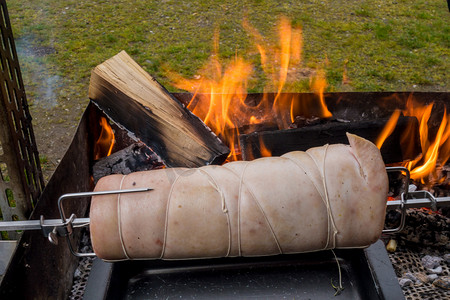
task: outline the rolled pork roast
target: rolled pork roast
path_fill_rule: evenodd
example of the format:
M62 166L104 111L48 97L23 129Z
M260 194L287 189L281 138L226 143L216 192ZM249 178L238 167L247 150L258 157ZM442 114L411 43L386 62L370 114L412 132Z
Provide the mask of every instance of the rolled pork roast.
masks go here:
M97 256L105 260L144 259L184 259L241 256L260 256L317 251L328 249L366 247L379 238L384 224L388 186L388 179L380 152L374 144L358 136L347 134L350 145L338 144L312 148L305 152L297 151L288 153L280 157L261 158L251 161L237 161L218 166L211 165L193 169L183 168L172 168L132 173L128 175L112 175L102 178L96 186L95 191L147 188L154 190L145 192L96 196L92 199L90 213L90 228L92 245Z

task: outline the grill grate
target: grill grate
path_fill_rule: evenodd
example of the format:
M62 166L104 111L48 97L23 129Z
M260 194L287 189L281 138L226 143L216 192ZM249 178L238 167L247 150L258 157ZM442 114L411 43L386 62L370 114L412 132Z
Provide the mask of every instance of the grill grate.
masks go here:
M439 214L426 209L407 209L406 224L404 230L396 235L396 239L399 243L396 252L388 254L399 281L407 278L413 281L410 285L404 285L402 288L405 298L409 300L422 299L450 299L450 291L433 285L432 281L426 282L420 280L421 276L423 280L429 274L422 263L422 259L425 255L436 256L443 259L440 265L442 272L438 275L439 279L450 275L450 268L444 257L448 253L449 247L449 231L450 219L447 214Z
M44 187L44 182L41 170L39 158L26 97L12 31L5 0L0 0L0 207L4 220L27 220Z
M78 267L75 272L74 276L74 280L70 295L68 300L83 300L84 293L94 258L95 257L85 257L80 260Z
M93 262L96 257L83 257L79 259L78 265L74 273L72 286L69 297L69 300L81 300L84 298L84 294L86 286L92 267ZM93 252L90 241L89 231L86 228L81 232L80 245L81 252Z
M423 257L425 251L419 248L415 249L405 249L389 254L390 259L397 275L400 279L406 273L410 273L414 274L421 273L426 273L426 269L422 266L421 257ZM402 288L404 295L407 300L434 299L450 299L450 290L445 290L435 286L430 282L426 283L422 283L409 285ZM448 266L445 262L441 265L443 270L440 276L450 276L450 270Z

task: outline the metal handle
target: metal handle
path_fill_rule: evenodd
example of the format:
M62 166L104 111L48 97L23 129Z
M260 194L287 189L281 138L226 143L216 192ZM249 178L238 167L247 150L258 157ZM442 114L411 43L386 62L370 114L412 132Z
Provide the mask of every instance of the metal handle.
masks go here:
M65 194L59 197L58 202L58 206L60 213L62 222L65 224L68 223L68 230L71 230L72 224L71 222L67 222L63 206L63 201L67 199L74 198L85 198L95 196L107 195L116 194L130 193L150 191L154 189L148 188L139 188L135 189L115 190L109 191L87 192L73 193ZM66 240L70 251L74 256L79 257L88 257L97 256L92 252L84 253L75 251L72 245L70 238L70 234L66 235ZM85 224L89 226L89 223Z
M405 225L406 213L406 204L408 197L409 191L409 187L410 173L408 169L404 167L386 167L386 170L388 173L397 172L405 173L406 181L405 179L404 191L401 195L401 199L399 204L399 208L401 213L401 217L399 226L397 228L385 229L381 232L384 234L391 234L399 232L403 229ZM388 207L389 205L389 201L388 201Z
M107 191L71 193L60 196L58 200L58 208L60 213L61 219L52 219L46 220L42 215L39 220L13 221L0 221L0 231L34 230L42 230L44 236L49 239L50 242L54 244L58 244L58 237L66 237L69 249L74 256L81 257L95 256L95 253L82 253L74 251L70 238L74 228L83 227L90 224L90 218L77 218L75 214L71 214L67 220L63 205L64 201L71 198L86 198L94 196L141 192L151 191L151 188L138 188L136 189L131 189Z

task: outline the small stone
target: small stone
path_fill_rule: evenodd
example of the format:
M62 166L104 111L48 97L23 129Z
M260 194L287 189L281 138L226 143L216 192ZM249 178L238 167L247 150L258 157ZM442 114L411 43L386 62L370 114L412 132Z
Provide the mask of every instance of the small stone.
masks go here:
M427 269L434 269L438 267L442 261L443 260L441 257L426 255L420 260L422 261L422 265Z
M439 277L437 274L429 274L431 275L427 275L427 277L429 280L429 282L433 282L435 280Z
M439 266L433 269L427 269L429 273L436 274L441 274L443 270L441 266Z
M450 265L450 254L446 254L444 255L444 259L448 265L449 263Z
M399 279L399 285L403 288L409 286L413 284L412 280L407 278L403 278Z
M416 282L420 280L413 274L408 272L409 273L405 273L404 276L404 277L409 279L413 282L415 283Z
M81 272L79 268L77 268L74 273L74 278L77 279L75 278L80 278L81 276Z
M429 277L424 273L420 272L418 273L414 273L414 275L420 282L424 283L428 283L430 281ZM432 275L436 275L436 276L438 275L434 274Z
M408 192L413 192L417 190L417 186L413 184L410 184L408 187Z
M447 290L450 290L450 276L443 276L437 279L433 282L433 285Z

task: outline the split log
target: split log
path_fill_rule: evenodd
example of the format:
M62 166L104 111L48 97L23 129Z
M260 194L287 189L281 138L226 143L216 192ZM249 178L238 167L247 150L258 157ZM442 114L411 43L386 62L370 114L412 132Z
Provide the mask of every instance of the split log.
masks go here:
M113 120L134 134L143 142L153 149L163 160L168 167L196 167L208 164L221 164L229 154L229 150L220 140L199 118L194 115L151 76L142 69L126 52L123 51L99 65L92 71L89 90L89 98Z
M133 172L151 170L164 168L164 164L159 156L143 143L135 143L121 150L116 152L109 156L103 158L96 162L93 167L93 171L94 183L97 183L100 178L113 174L121 174L126 175Z
M291 151L304 151L312 147L316 147L325 144L346 143L346 132L351 133L362 137L373 142L375 142L386 123L388 119L380 119L376 120L344 123L333 122L300 128L274 131L257 132L249 134L244 134L240 136L240 145L242 152L243 160L250 160L261 157L263 152L269 152L274 156L280 156ZM399 162L417 157L421 153L421 149L419 137L419 127L418 120L414 117L402 117L399 118L396 127L392 133L386 140L380 150L384 161L386 164ZM407 130L412 130L413 134L413 138L407 141L409 145L404 145L401 141Z

